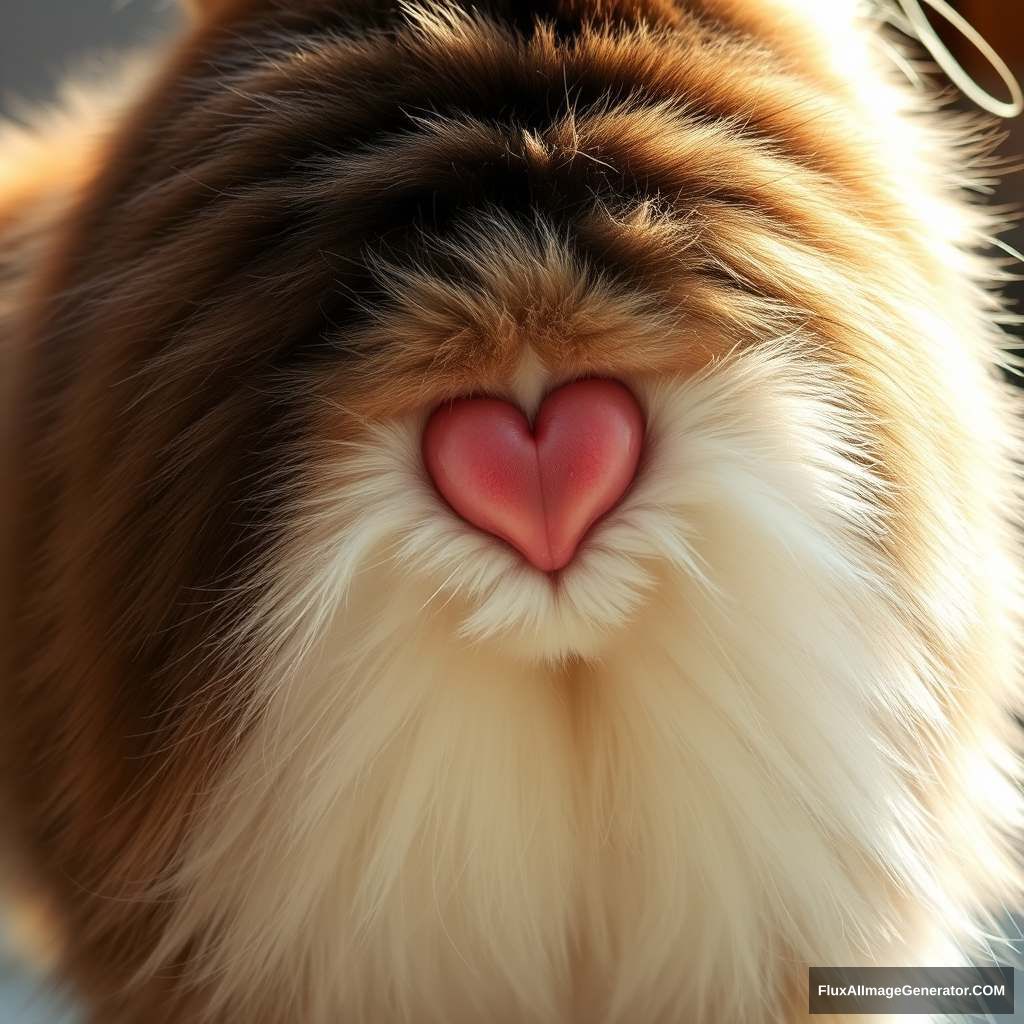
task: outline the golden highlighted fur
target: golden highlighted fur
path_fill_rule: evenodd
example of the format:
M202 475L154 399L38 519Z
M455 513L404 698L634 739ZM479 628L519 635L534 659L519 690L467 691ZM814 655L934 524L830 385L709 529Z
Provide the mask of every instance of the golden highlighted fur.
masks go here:
M54 906L64 938L60 970L101 1024L201 1021L301 1024L754 1024L805 1019L808 964L938 964L1001 958L1001 914L1019 898L1017 756L1019 590L1016 397L997 375L1004 345L997 265L978 254L995 225L966 192L984 173L987 133L908 90L888 62L877 21L841 0L491 0L469 4L229 1L198 5L196 24L145 86L125 84L73 122L0 137L0 338L8 364L0 743L13 875ZM558 383L587 373L625 380L647 412L648 444L636 484L555 584L444 507L419 463L420 425L440 400L471 392L507 395L529 411Z

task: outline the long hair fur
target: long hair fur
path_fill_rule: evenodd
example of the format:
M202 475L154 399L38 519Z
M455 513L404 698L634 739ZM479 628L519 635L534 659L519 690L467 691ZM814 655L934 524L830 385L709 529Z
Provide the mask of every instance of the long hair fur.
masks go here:
M73 116L0 137L0 337L5 365L0 774L14 880L45 899L63 939L58 969L101 1023L424 1024L753 1024L804 1019L808 964L954 964L993 956L1002 908L1019 894L1017 755L1019 588L1016 398L996 372L1005 359L998 265L980 251L998 225L967 195L985 177L992 132L899 82L877 20L843 0L478 0L474 3L230 0L200 4L186 38ZM436 404L467 393L505 395L529 412L559 383L586 375L620 378L647 415L647 446L635 485L555 582L457 518L437 496L420 464L420 428Z

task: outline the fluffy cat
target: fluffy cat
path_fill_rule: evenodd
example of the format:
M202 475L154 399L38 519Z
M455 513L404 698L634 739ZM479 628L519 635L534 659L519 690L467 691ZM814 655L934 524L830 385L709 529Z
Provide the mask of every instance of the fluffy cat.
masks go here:
M63 939L57 967L99 1024L202 1022L262 1024L754 1024L805 1019L808 964L948 964L990 956L1002 909L1019 895L1018 703L1017 400L995 369L1005 360L999 265L980 253L996 225L967 192L986 177L991 132L901 82L877 16L845 0L485 0L447 5L380 0L205 2L182 40L55 120L0 136L0 336L5 364L0 757L11 879L47 902ZM634 481L556 575L538 570L508 544L462 520L440 496L423 462L422 431L432 411L466 395L506 399L530 418L563 383L594 377L622 382L643 412L644 446Z

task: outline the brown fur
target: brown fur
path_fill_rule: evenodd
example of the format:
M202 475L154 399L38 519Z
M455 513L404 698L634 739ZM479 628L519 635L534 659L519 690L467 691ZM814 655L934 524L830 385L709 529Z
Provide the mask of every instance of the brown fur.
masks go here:
M279 538L278 507L302 476L300 446L331 420L333 438L357 434L360 423L501 385L528 342L556 374L694 371L775 323L781 331L812 318L856 387L885 405L928 355L920 344L882 357L834 316L831 291L806 288L770 258L744 258L753 236L814 253L882 295L909 259L923 278L939 273L878 165L885 159L858 130L858 111L793 30L741 0L557 0L476 2L472 26L454 31L447 46L399 24L390 2L214 2L111 138L87 147L59 132L39 145L38 158L62 174L5 178L0 203L0 326L7 357L17 354L4 535L2 778L34 881L54 895L69 942L64 972L103 1024L191 1020L201 1000L168 975L144 990L124 988L156 943L169 911L149 890L172 869L198 799L234 748L248 678L218 641L252 601L252 569ZM884 474L907 484L911 497L894 505L893 560L912 569L921 557L914 502L918 422L893 421L880 456ZM566 263L535 230L536 250L503 264L478 236L491 211L543 222L574 254ZM956 426L934 422L932 446L955 479Z

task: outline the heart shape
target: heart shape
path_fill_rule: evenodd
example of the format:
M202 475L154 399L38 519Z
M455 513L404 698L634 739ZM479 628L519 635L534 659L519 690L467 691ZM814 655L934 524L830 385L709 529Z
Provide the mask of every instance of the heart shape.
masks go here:
M463 519L511 544L535 567L548 573L567 566L588 529L621 500L635 475L643 443L644 417L634 396L623 384L612 380L590 378L569 383L550 393L539 408L532 433L527 417L513 404L496 398L461 398L436 409L425 426L422 446L424 463L440 494Z

